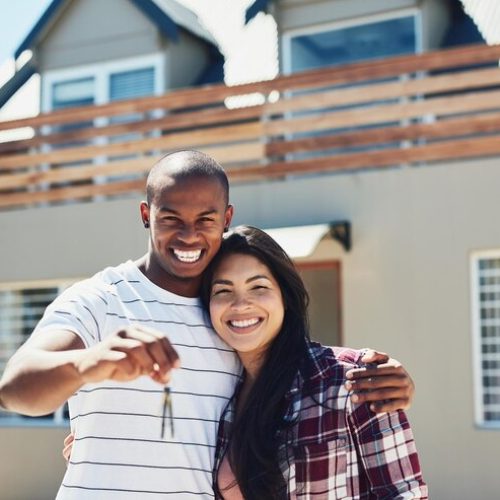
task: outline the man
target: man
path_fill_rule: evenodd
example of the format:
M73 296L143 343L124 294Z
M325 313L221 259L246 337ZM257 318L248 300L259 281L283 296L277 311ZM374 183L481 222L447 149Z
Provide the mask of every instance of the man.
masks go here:
M57 498L137 498L147 494L147 498L198 498L213 497L211 473L218 421L223 409L233 392L240 370L236 355L215 335L197 298L202 273L219 248L223 232L229 227L234 209L229 203L227 178L221 167L210 157L196 151L181 151L166 156L152 168L147 181L147 202L141 202L140 213L144 227L150 231L149 251L141 259L106 269L88 280L75 284L51 304L30 338L10 360L0 383L0 404L7 409L30 415L49 414L70 398L71 425L75 438L70 462ZM411 379L396 362L388 366L366 371L364 380L354 373L352 382L361 392L355 393L358 400L383 401L378 411L407 407L413 392ZM170 392L173 404L166 427L163 416L163 402ZM365 361L385 360L384 355L371 354ZM366 388L379 389L369 393L362 392ZM170 384L167 392L159 384Z

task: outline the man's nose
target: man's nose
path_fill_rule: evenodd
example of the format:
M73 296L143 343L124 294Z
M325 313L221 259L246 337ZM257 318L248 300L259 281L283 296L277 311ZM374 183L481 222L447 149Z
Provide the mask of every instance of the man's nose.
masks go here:
M199 234L194 226L185 226L179 231L178 236L179 240L187 244L191 244L198 241L199 237Z

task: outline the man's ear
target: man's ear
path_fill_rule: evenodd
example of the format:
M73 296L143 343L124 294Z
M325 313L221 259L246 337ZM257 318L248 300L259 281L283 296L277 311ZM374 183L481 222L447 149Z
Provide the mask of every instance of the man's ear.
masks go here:
M145 228L149 228L150 226L150 209L148 204L146 201L142 201L140 205L140 213L142 221L143 224Z
M234 212L234 208L233 205L229 204L226 209L225 213L224 222L224 228L227 229L228 229L231 223L233 216Z

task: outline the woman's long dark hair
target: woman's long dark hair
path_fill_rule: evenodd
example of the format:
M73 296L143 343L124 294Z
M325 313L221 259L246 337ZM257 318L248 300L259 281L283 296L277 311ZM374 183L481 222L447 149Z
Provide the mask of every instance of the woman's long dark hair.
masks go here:
M286 484L279 466L278 451L279 443L279 432L285 430L284 416L286 409L285 395L289 389L299 369L301 361L306 354L309 335L307 311L308 295L303 282L286 252L266 233L256 228L248 226L239 226L226 236L218 253L204 274L201 295L203 304L208 309L213 275L222 259L231 254L251 255L267 266L280 287L285 307L284 320L281 329L271 345L261 369L244 405L241 409L233 426L228 457L240 489L246 500L267 500L283 498L286 491ZM222 496L215 483L216 494Z

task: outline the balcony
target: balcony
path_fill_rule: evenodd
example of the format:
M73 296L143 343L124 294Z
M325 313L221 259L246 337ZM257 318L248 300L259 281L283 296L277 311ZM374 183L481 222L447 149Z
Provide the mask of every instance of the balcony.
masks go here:
M230 87L222 85L180 90L163 95L102 105L60 110L26 119L0 122L0 132L28 128L31 138L0 143L0 210L27 208L53 204L82 202L143 192L146 174L157 158L170 151L180 149L199 149L213 156L225 166L232 183L288 178L299 176L384 168L415 168L423 164L500 155L500 46L472 46L456 49L335 67L279 77L273 80Z

